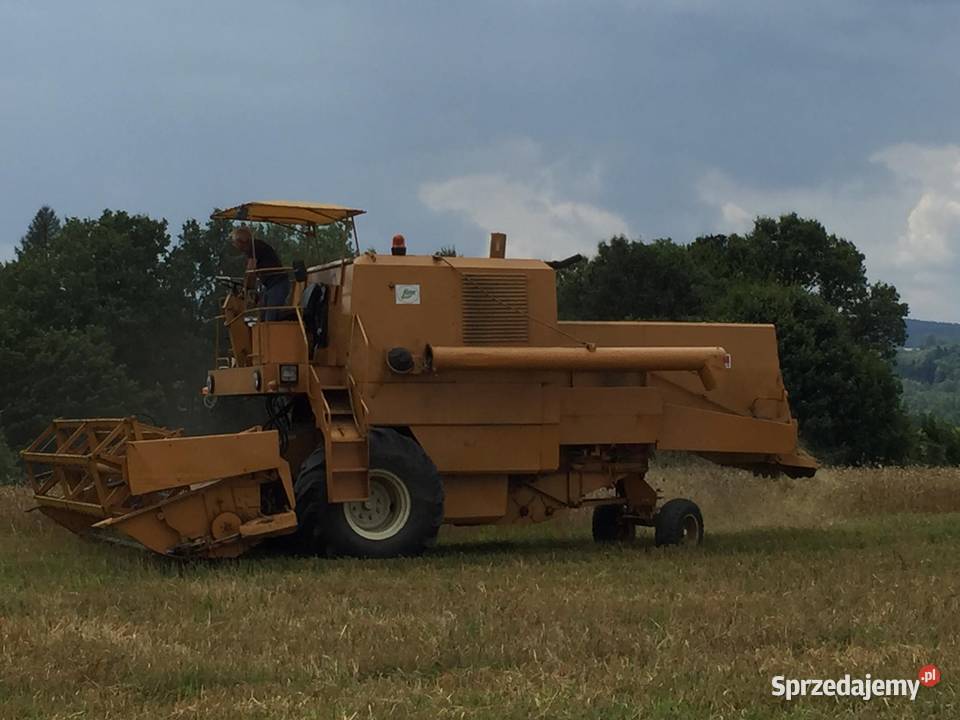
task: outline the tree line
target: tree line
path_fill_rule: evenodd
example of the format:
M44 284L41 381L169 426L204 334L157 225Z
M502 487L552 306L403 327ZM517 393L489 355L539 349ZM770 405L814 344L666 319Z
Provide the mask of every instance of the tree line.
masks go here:
M229 222L187 220L174 240L165 221L121 211L105 211L98 217L60 219L50 207L39 209L11 258L0 267L0 477L15 475L13 450L23 447L44 428L51 417L135 416L194 432L211 432L227 424L236 426L243 404L208 411L197 392L211 363L221 292L214 278L241 274L244 260L228 244ZM758 219L750 233L704 236L684 245L665 238L649 242L618 237L599 243L595 257L558 272L558 303L564 319L762 322L776 324L782 371L803 442L825 461L846 464L960 463L960 434L952 424L931 415L916 419L906 412L894 360L904 340L907 307L891 284L867 282L862 253L850 242L827 232L820 223L794 215ZM347 229L334 224L310 234L271 225L256 228L287 262L303 258L309 265L352 255L352 240ZM250 425L261 418L250 409Z
M165 221L119 211L105 211L97 218L61 220L51 208L40 208L9 261L0 265L0 473L9 476L14 457L11 450L23 448L55 417L121 417L131 415L194 432L211 432L233 423L222 406L208 412L198 392L214 359L214 338L223 290L216 285L216 276L242 276L245 260L229 243L230 223L222 221L185 221L174 241ZM345 227L327 226L309 234L274 225L255 228L258 234L272 244L287 263L297 258L313 264L353 255L352 240ZM249 425L262 420L262 415L251 414ZM234 404L228 412L244 411L242 405Z

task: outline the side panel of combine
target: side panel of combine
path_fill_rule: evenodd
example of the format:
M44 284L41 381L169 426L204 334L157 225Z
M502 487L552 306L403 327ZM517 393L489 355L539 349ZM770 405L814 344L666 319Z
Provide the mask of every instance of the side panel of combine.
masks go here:
M661 449L697 452L717 462L745 466L753 465L766 470L778 470L797 475L811 475L817 463L798 448L797 422L792 419L787 394L781 375L775 327L771 325L649 322L560 322L559 326L572 334L605 347L659 347L669 343L688 345L722 345L729 355L729 363L715 389L706 389L696 376L683 372L659 371L647 373L646 384L660 393L663 400L663 419L656 446Z
M351 313L362 319L366 348L351 356L371 425L407 425L444 473L533 473L557 470L562 447L594 443L654 444L661 449L726 454L742 462L744 455L757 455L756 462L812 467L797 451L797 435L779 370L775 331L770 325L619 322L557 322L554 272L537 261L452 259L409 258L359 259L354 267ZM400 374L390 372L383 358L394 346L411 349L423 371ZM409 287L413 301L398 301L398 291ZM422 356L428 346L435 348L434 358Z
M420 355L428 344L448 346L505 344L516 347L551 344L557 337L554 331L513 310L556 318L556 301L553 274L542 262L530 260L449 259L459 268L425 257L389 258L385 261L361 258L354 264L351 312L362 321L366 346L353 352L349 361L353 374L364 380L358 388L365 402L367 424L408 427L443 474L467 474L515 472L532 473L554 470L559 466L559 428L556 409L544 392L544 386L564 382L564 373L509 371L493 373L482 371L440 375L428 372L397 375L388 369L384 356L392 347L404 347ZM406 287L414 293L407 299L397 296Z

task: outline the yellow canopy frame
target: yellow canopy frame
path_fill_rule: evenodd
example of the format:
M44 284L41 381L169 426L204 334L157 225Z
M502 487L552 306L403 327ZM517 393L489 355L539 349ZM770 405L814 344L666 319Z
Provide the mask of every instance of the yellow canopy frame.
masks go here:
M223 210L218 210L210 216L214 219L235 220L251 222L268 222L286 225L325 225L348 220L365 212L364 210L348 208L336 205L316 203L315 202L279 201L253 201Z

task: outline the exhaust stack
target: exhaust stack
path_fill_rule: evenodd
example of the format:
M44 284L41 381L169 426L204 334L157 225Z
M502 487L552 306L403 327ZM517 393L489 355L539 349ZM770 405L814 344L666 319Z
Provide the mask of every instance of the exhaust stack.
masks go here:
M505 258L506 240L506 234L502 233L491 233L489 257L502 259Z

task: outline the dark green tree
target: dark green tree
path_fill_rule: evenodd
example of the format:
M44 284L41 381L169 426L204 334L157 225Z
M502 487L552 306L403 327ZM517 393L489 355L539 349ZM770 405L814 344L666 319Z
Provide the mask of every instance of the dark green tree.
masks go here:
M196 302L198 308L214 310L210 305L211 298L218 295L216 277L221 276L237 277L244 270L244 258L230 245L229 236L232 225L226 221L211 220L202 226L192 218L183 224L176 244L171 248L166 263L170 281L178 284L185 294Z
M597 254L589 263L580 263L558 273L558 303L562 319L685 319L698 318L705 314L709 280L706 269L694 262L686 248L667 240L658 240L651 243L632 242L621 236L599 244Z
M931 414L924 414L919 417L919 446L916 461L926 465L960 465L960 428L950 422Z
M53 209L48 206L42 206L36 213L29 226L27 232L21 240L20 246L16 250L18 256L24 252L45 253L61 229L61 222Z
M3 352L0 361L5 407L4 426L14 447L22 444L54 415L88 415L93 412L116 415L120 411L168 415L168 409L178 406L170 391L181 353L176 339L185 304L182 295L166 281L163 264L169 240L164 222L107 210L97 220L68 219L55 234L26 236L14 260L2 270Z
M149 415L153 409L149 404L153 398L128 376L125 368L113 359L110 340L102 328L93 327L84 329L42 329L29 333L13 333L8 325L0 329L0 395L3 399L3 429L10 446L19 449L26 445L56 417L118 417L130 414Z
M724 288L742 281L768 283L789 287L797 287L821 298L844 318L858 342L875 350L889 360L906 338L905 317L908 309L893 286L883 283L868 284L863 256L852 242L828 233L818 221L800 218L792 212L779 218L758 218L752 231L747 235L717 235L698 238L688 248L697 265L711 269L713 276L711 295L723 294Z

